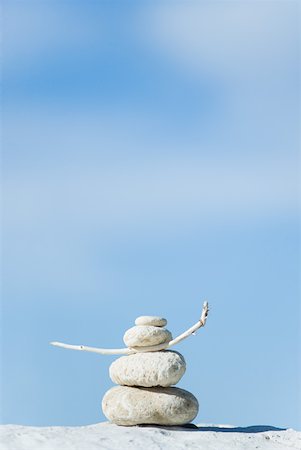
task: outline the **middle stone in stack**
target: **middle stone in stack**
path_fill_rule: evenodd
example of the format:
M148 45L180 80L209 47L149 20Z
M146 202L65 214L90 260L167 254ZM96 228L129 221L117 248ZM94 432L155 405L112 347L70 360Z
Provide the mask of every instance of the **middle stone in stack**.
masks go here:
M139 348L139 352L131 355L121 357L112 363L109 370L111 380L121 386L110 389L105 395L102 404L104 413L110 421L119 425L155 424L178 425L190 422L196 415L198 411L198 403L195 397L188 392L178 388L171 388L170 386L177 384L185 372L186 364L182 355L178 352L165 350L154 352L143 352L143 348L168 342L172 340L172 334L163 327L168 323L165 319L153 316L141 316L136 319L135 326L126 331L124 338L125 344L129 347Z

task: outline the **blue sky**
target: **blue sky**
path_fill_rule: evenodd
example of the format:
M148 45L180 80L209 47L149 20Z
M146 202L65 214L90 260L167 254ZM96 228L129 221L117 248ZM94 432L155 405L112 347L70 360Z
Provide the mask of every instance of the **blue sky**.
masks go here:
M205 297L212 306L206 328L177 347L186 357L188 369L179 386L194 392L201 404L197 423L268 424L300 428L300 305L299 161L300 107L299 64L300 12L297 2L192 2L112 2L6 1L3 10L3 218L3 295L2 306L3 344L2 422L35 425L80 425L104 420L100 407L101 398L111 385L107 369L113 358L54 349L47 344L52 340L107 347L121 347L123 334L139 314L165 315L175 336L195 322Z

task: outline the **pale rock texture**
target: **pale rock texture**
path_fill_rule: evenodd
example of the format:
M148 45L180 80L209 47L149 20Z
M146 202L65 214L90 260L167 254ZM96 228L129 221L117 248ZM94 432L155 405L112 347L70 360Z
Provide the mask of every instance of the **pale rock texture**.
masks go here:
M252 450L256 449L265 450L301 450L301 432L290 429L285 430L271 426L251 426L242 428L220 425L199 425L196 430L188 430L182 427L162 427L152 426L122 427L106 422L86 426L66 427L60 426L50 427L33 427L17 425L0 425L0 444L1 450L143 450L198 450Z
M265 425L258 425L241 428L228 425L208 425L200 424L196 430L188 430L183 427L165 427L152 425L139 427L121 427L108 422L92 425L76 427L31 427L19 425L0 425L0 450L153 450L157 449L170 450L250 450L258 449L263 450L301 450L301 432L290 429L283 429Z
M182 425L191 422L196 416L198 412L198 400L189 392L175 387L161 388L148 388L121 386L118 386L110 389L105 395L102 402L102 408L104 413L108 420L118 425L129 426L141 424L174 425Z
M114 361L111 365L109 371L111 380L115 383L120 385L135 386L150 387L159 386L166 387L177 384L185 372L186 368L186 364L184 358L180 353L173 351L158 351L160 352L138 353L121 357Z
M159 327L163 327L167 325L167 320L164 318L157 316L139 316L135 321L135 325L141 325L145 326L150 325Z
M172 336L170 331L160 327L150 326L145 326L139 325L141 326L135 326L126 331L123 338L125 344L129 347L142 347L151 346L164 343L167 343L172 340Z

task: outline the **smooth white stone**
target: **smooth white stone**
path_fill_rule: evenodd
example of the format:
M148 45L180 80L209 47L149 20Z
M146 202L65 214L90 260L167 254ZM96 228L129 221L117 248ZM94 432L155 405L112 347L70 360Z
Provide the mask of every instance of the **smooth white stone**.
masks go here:
M167 325L167 320L164 318L157 316L139 316L135 321L135 325L147 326L148 325L159 327L163 327Z
M180 353L172 351L158 351L160 352L142 353L138 353L131 355L120 357L112 363L109 369L110 378L115 383L120 385L150 387L159 386L166 387L177 384L185 372L186 368L186 364L184 358Z
M109 390L105 395L102 402L102 408L104 414L108 420L118 425L130 426L134 425L143 424L172 425L183 425L192 421L196 416L198 412L198 401L192 394L187 391L175 387L163 388L143 388L123 386L117 386Z
M143 326L135 326L126 331L123 338L125 344L129 347L142 347L151 346L163 343L166 343L172 340L172 336L170 331L160 327L150 326Z

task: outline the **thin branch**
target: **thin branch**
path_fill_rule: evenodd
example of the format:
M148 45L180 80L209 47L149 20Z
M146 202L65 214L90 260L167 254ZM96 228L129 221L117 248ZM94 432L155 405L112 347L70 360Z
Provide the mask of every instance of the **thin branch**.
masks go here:
M169 342L168 347L170 347L177 344L188 337L192 334L193 334L200 328L205 326L206 322L208 316L209 308L208 302L204 302L201 316L198 322L186 331L171 341Z
M101 354L105 354L109 355L116 354L125 354L136 353L133 351L129 352L130 348L110 349L98 348L80 345L74 345L57 342L50 342L51 345L58 347L75 350L82 351L91 352Z
M201 316L197 323L183 333L178 336L174 339L167 343L160 344L152 346L144 347L135 347L116 349L105 349L101 348L89 347L81 345L74 345L66 344L58 342L51 342L50 344L55 346L74 350L90 352L101 354L113 355L116 354L122 354L127 355L135 353L144 352L150 352L163 350L172 347L196 332L200 328L205 326L206 322L208 316L209 308L208 302L204 302Z

